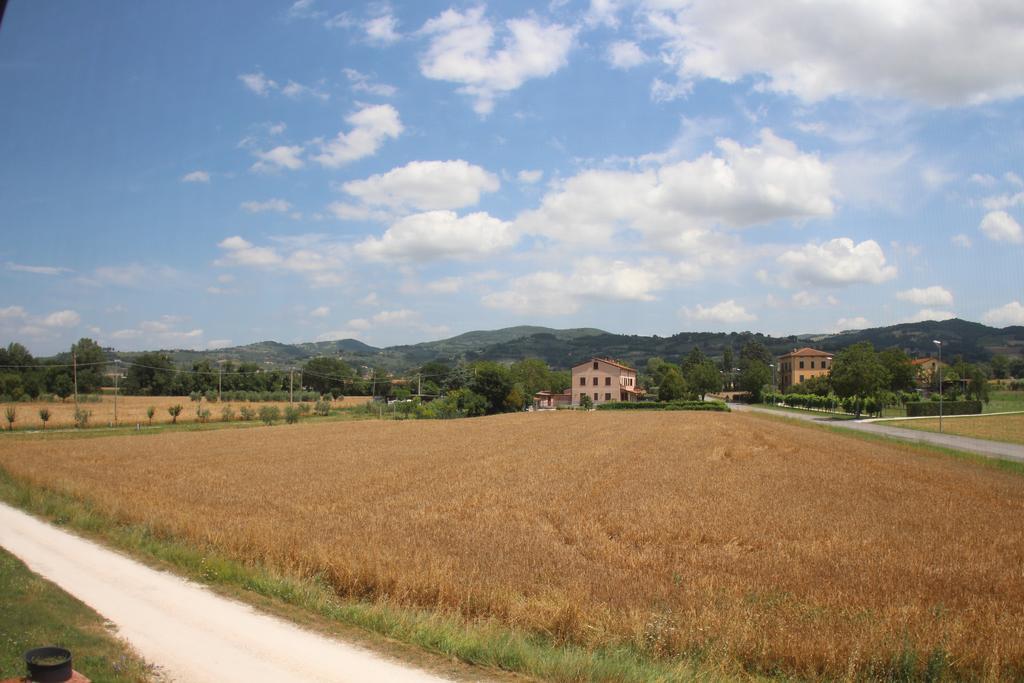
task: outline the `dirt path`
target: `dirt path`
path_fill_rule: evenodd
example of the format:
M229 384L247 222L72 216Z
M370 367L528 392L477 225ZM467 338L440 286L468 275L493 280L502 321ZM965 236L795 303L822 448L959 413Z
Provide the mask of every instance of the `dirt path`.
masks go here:
M281 683L287 681L329 682L382 681L402 683L426 683L446 680L390 661L370 652L302 629L281 620L260 613L246 605L220 597L205 588L165 572L154 570L116 553L47 524L9 506L0 503L0 544L34 571L93 608L116 625L119 632L148 661L158 666L169 680L184 683L236 681Z

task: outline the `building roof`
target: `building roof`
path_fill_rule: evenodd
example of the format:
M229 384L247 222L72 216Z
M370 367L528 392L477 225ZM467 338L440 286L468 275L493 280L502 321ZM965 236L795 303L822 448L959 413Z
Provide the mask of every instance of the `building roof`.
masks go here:
M933 362L937 363L939 362L936 358L926 357L912 360L911 363L912 365L919 366L929 363ZM948 365L943 362L942 365Z
M819 357L827 357L832 355L830 353L806 347L799 349L795 349L791 352L783 355L779 357L780 359L794 357L806 357L810 356Z
M607 358L593 357L590 360L576 364L572 367L574 369L583 365L587 365L596 362L600 362L632 372L636 372L636 369Z

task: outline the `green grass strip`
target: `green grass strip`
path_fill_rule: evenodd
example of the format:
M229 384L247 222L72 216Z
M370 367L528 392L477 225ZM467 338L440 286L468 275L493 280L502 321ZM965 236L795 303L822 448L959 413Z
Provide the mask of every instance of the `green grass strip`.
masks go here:
M31 486L16 479L0 466L0 499L53 523L80 532L155 565L169 567L188 578L212 586L252 593L282 604L297 607L340 624L352 626L474 665L518 673L544 680L566 682L598 681L603 682L724 680L738 675L701 665L699 658L656 659L630 646L591 649L571 644L560 644L544 636L514 630L491 620L470 622L459 617L378 603L342 601L324 582L280 574L260 565L241 563L214 550L194 547L172 538L159 537L144 525L120 524L82 501L56 491ZM750 674L741 677L750 681Z

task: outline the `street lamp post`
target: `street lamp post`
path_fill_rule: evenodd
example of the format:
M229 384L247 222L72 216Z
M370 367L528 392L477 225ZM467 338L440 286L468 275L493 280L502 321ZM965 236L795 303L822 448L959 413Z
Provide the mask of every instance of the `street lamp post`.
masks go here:
M942 363L941 358L942 346L942 342L938 340L933 340L933 343L937 345L939 350L938 363L938 381L940 397L939 428L941 434L943 430L943 425L942 421L943 417L943 397L942 374Z
M768 365L772 368L772 387L773 403L776 401L774 395L776 390L775 387L776 383L775 378L775 372L776 364L773 363Z

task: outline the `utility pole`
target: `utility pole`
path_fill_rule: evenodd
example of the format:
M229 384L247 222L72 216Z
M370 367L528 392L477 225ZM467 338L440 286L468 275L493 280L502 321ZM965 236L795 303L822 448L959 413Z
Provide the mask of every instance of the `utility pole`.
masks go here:
M420 372L417 377L418 377L418 387L417 396L423 397L422 396L422 375Z
M943 430L943 397L942 372L942 363L941 359L942 347L942 342L938 340L933 340L933 343L938 346L938 366L939 396L939 430L941 434Z
M115 360L115 376L114 374L115 382L114 409L114 423L115 427L118 423L117 412L117 406L119 383L119 367L120 359Z
M78 387L77 378L77 367L76 352L72 351L73 378L74 386L74 390L76 413L79 407Z
M289 394L289 404L293 403L293 389L294 371L293 367L290 371Z
M218 402L222 401L222 379L223 369L220 364L218 367Z

